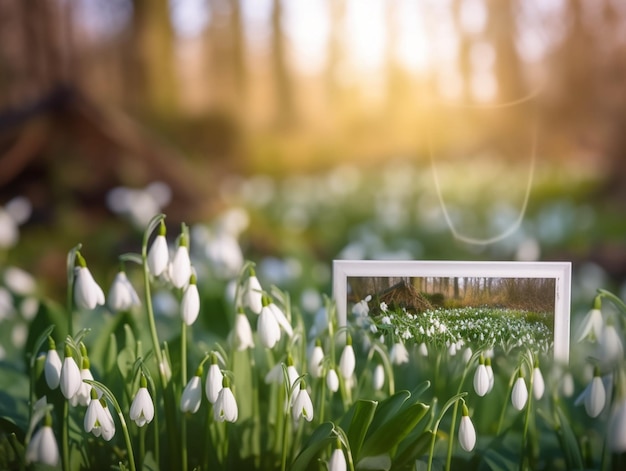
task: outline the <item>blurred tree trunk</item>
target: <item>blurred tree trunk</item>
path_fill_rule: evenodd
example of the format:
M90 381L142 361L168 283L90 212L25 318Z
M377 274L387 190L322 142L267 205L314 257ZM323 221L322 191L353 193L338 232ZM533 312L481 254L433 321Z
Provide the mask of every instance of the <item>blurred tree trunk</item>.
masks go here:
M276 123L281 129L293 125L296 118L291 80L288 67L285 49L285 43L282 25L282 7L281 0L273 0L271 17L272 27L272 57L276 106Z
M142 102L147 108L155 111L162 116L171 116L176 114L178 101L177 96L176 65L174 59L174 32L170 19L169 0L133 0L133 45L137 67L133 71L129 71L129 80L135 92L143 98Z
M344 94L341 93L341 87L339 81L340 67L343 57L342 40L341 35L345 13L345 0L327 0L330 26L327 47L327 58L325 70L326 91L330 105L329 109L332 117L339 117L339 111L343 110L342 101Z
M230 0L230 15L232 51L232 71L234 78L236 98L236 104L239 109L245 102L247 87L247 73L245 63L245 43L243 31L242 10L240 0Z

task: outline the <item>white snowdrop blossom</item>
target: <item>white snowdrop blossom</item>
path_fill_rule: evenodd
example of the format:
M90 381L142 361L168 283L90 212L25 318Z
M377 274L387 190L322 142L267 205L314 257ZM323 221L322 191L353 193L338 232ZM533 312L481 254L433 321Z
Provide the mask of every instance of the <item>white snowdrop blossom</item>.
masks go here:
M102 436L107 442L114 436L115 430L115 426L110 414L103 404L103 400L98 399L96 390L92 388L91 395L91 400L87 408L84 418L83 425L85 432L90 433L97 437Z
M514 384L511 397L512 404L514 408L520 411L524 408L528 399L528 390L523 376L520 370L519 375Z
M492 366L490 357L485 358L485 365L487 372L489 380L489 386L487 392L488 394L493 389L495 382L495 377Z
M399 365L405 363L409 362L409 355L408 351L405 346L402 342L396 342L392 347L390 353L390 359L393 364Z
M428 357L428 349L427 345L423 342L419 345L418 350L418 351L422 357Z
M126 311L130 309L134 306L139 306L141 303L138 294L128 279L127 274L123 271L119 271L116 276L110 288L107 299L109 307L116 312Z
M473 354L472 348L468 347L463 351L462 359L463 357L463 361L466 365L469 362Z
M96 306L105 304L105 299L104 292L94 279L90 271L87 267L84 259L81 254L77 251L76 256L79 266L75 268L74 293L74 299L77 306L84 309L93 310Z
M328 471L347 471L347 465L345 456L343 451L338 445L333 451L330 458L328 465Z
M580 396L576 399L575 404L577 406L583 403L587 414L589 417L594 418L600 415L606 404L606 390L602 378L598 369L597 368L592 379Z
M273 348L281 338L280 327L275 315L266 304L261 310L257 322L257 331L261 344L266 348Z
M346 379L350 378L354 374L356 363L356 359L354 350L352 344L352 340L350 334L347 337L347 342L342 352L339 363L339 370L343 378Z
M25 459L27 464L38 463L54 467L58 466L60 460L60 456L57 442L52 427L52 420L49 414L47 414L44 423L33 435L27 446L25 454Z
M373 375L372 381L374 390L378 391L382 389L384 385L385 379L385 375L384 368L382 364L377 364L374 370Z
M274 315L279 325L285 332L289 337L293 337L293 329L287 318L285 314L274 302L270 302L268 305L269 308Z
M326 377L326 383L329 390L334 393L335 391L336 393L339 388L339 378L334 368L332 368L328 370Z
M65 357L63 361L60 378L60 387L62 393L66 399L71 399L78 391L82 383L82 380L79 367L73 357L70 346L66 346L65 351Z
M62 362L58 353L53 339L49 336L49 349L47 353L44 368L44 373L47 385L51 389L56 389L59 385L62 366Z
M363 317L368 315L369 313L369 308L368 303L371 299L371 296L367 296L366 298L362 300L355 304L352 308L352 314L359 317Z
M321 342L318 338L313 348L309 357L308 366L309 371L310 375L314 378L320 378L323 373L323 366L324 354L323 350L321 346Z
M155 277L158 277L162 275L168 267L169 261L169 251L167 241L165 235L165 224L161 221L159 233L155 238L147 254L147 262L150 273Z
M222 388L214 405L214 420L220 422L226 421L231 422L235 422L238 417L238 409L235 397L230 388L230 381L226 375L223 379Z
M93 376L90 370L90 366L88 358L84 355L82 362L82 367L80 371L81 383L79 388L77 392L70 400L71 405L74 406L78 405L84 406L88 406L91 400L91 392L92 386L83 380L94 380Z
M385 302L381 302L379 307L382 312L386 313L388 310L388 306Z
M234 340L236 348L239 352L254 347L253 335L250 323L245 313L239 312L236 316L235 320L234 335Z
M569 372L565 372L561 380L560 388L562 393L564 397L571 397L574 393L574 382L573 375Z
M613 367L624 358L624 351L622 341L617 330L613 324L606 324L602 330L598 344L598 357L601 364L608 368Z
M174 287L181 289L186 286L189 282L192 274L192 270L189 252L185 235L181 234L179 238L179 243L170 264L170 269L169 271L170 279Z
M260 314L263 307L263 294L261 285L253 270L251 270L251 274L246 281L243 294L243 304L256 314Z
M26 296L34 293L37 285L35 278L31 274L20 268L13 266L5 267L3 279L6 285L12 292L21 296Z
M588 311L578 327L575 337L577 342L580 342L584 340L599 341L604 325L604 320L600 308L600 298L595 298L593 308Z
M607 433L609 449L614 453L622 453L626 452L626 398L621 398L616 404L611 414Z
M182 412L189 412L193 414L197 412L201 404L201 398L202 394L201 381L202 372L201 369L190 379L185 387L181 397L180 408Z
M536 363L533 369L533 375L532 379L533 383L533 393L534 397L538 400L542 398L545 390L545 384L543 376L541 371L537 363Z
M138 427L142 427L152 421L154 417L154 404L147 388L147 382L142 373L140 386L131 404L129 415L131 420L135 422Z
M463 411L462 416L459 427L458 434L458 439L461 446L465 451L470 452L474 449L476 441L476 434L475 429L471 420L469 414L466 404L463 404Z
M218 400L219 393L222 388L223 379L223 375L219 366L217 362L217 358L215 354L211 354L211 364L208 371L206 380L205 389L205 393L210 403L213 404Z
M115 434L115 426L112 415L104 399L101 398L100 401L102 405L103 413L103 420L101 428L101 434L102 438L106 441L110 441ZM95 401L91 400L90 404Z
M196 282L196 276L192 274L187 282L189 282L185 288L181 302L181 315L183 322L190 327L196 320L200 311L200 297Z
M313 420L314 414L313 405L304 381L300 381L300 388L295 393L295 399L293 400L292 411L293 419L296 421L302 417L306 420L310 422Z
M284 381L284 376L282 363L276 363L267 373L264 378L264 382L267 384L282 384Z
M481 355L479 362L479 364L475 372L473 382L474 389L477 395L482 397L486 395L489 391L490 382L488 372L486 366L485 366L483 357Z

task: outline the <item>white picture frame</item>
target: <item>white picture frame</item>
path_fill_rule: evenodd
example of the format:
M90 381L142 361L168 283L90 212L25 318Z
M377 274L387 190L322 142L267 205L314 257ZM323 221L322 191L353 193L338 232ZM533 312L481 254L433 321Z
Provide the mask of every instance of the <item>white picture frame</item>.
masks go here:
M491 261L391 261L369 260L333 260L333 296L336 306L339 327L347 325L348 305L348 279L352 277L375 278L389 277L394 278L469 278L473 277L527 279L535 278L546 279L554 279L554 335L553 352L555 360L565 364L569 362L570 320L571 286L571 262L525 262Z

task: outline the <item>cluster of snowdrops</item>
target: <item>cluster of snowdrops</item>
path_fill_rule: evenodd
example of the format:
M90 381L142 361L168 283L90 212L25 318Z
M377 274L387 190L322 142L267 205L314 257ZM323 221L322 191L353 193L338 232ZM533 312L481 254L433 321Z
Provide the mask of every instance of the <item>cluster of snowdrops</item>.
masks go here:
M60 326L50 325L39 334L31 356L28 428L22 440L13 439L15 468L40 464L69 470L91 468L144 469L354 469L449 469L459 467L501 469L564 469L607 468L626 451L626 384L624 380L623 321L626 311L623 301L606 291L599 291L592 308L576 329L574 340L577 351L570 366L553 362L549 351L520 342L504 351L489 335L463 340L438 319L433 329L447 334L446 342L426 343L407 333L406 315L398 311L375 319L369 316L366 299L357 305L346 326L338 326L333 302L329 297L314 319L309 319L293 307L288 293L261 284L251 263L246 263L229 287L223 314L229 327L225 334L212 332L215 305L205 306L202 282L190 256L188 228L183 224L175 240L168 241L163 214L152 219L144 234L140 253L121 254L121 267L106 296L88 268L80 244L68 253L67 336L59 338ZM179 331L165 333L153 306L154 290L169 290L177 301ZM106 305L115 314L107 320L107 329L75 328L75 321ZM141 297L125 272L136 265L143 282ZM98 362L92 362L91 349L98 350Z

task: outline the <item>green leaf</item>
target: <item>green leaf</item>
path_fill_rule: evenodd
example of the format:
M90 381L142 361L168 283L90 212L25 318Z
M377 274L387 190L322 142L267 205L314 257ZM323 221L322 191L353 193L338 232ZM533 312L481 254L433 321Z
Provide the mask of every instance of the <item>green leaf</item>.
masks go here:
M367 432L374 416L378 404L376 401L366 400L358 400L351 409L353 411L349 426L347 429L347 436L353 456L358 456Z
M399 411L404 403L411 397L411 393L406 390L402 390L387 398L379 403L371 423L369 435L387 421Z
M391 467L391 459L388 453L386 453L381 455L365 457L357 463L356 468L362 470L379 470L388 471Z
M293 471L306 471L309 464L319 453L334 441L336 437L333 432L335 427L331 422L325 422L317 427L304 445L301 452L298 455L292 464L290 469Z
M143 265L143 260L140 254L134 253L126 253L119 256L119 260L123 262L128 262L135 263L139 265Z
M394 459L392 467L393 471L404 469L413 468L415 460L424 454L429 447L434 433L430 430L425 430L414 439L409 441L410 436L401 444L401 448Z
M125 348L129 348L130 349L134 352L136 351L136 339L132 329L130 325L126 323L125 325L124 323L125 341Z
M556 417L558 422L556 425L555 431L559 440L561 447L563 450L568 467L568 469L583 469L583 463L582 456L578 442L568 420L559 404L555 404Z
M486 450L483 456L484 460L491 470L504 471L515 471L519 469L519 462L518 464L519 457L516 457L509 453L505 455L496 448L491 447Z
M429 406L422 403L418 403L410 406L400 413L396 414L379 427L375 428L364 444L360 455L365 456L374 456L389 452L401 442L427 413Z
M126 347L122 349L117 357L117 365L120 372L125 382L129 381L129 378L132 374L133 370L133 366L136 360L135 353L131 348Z
M115 334L111 333L109 336L109 342L107 343L103 357L103 363L104 371L106 374L110 373L113 369L117 362L117 342Z

